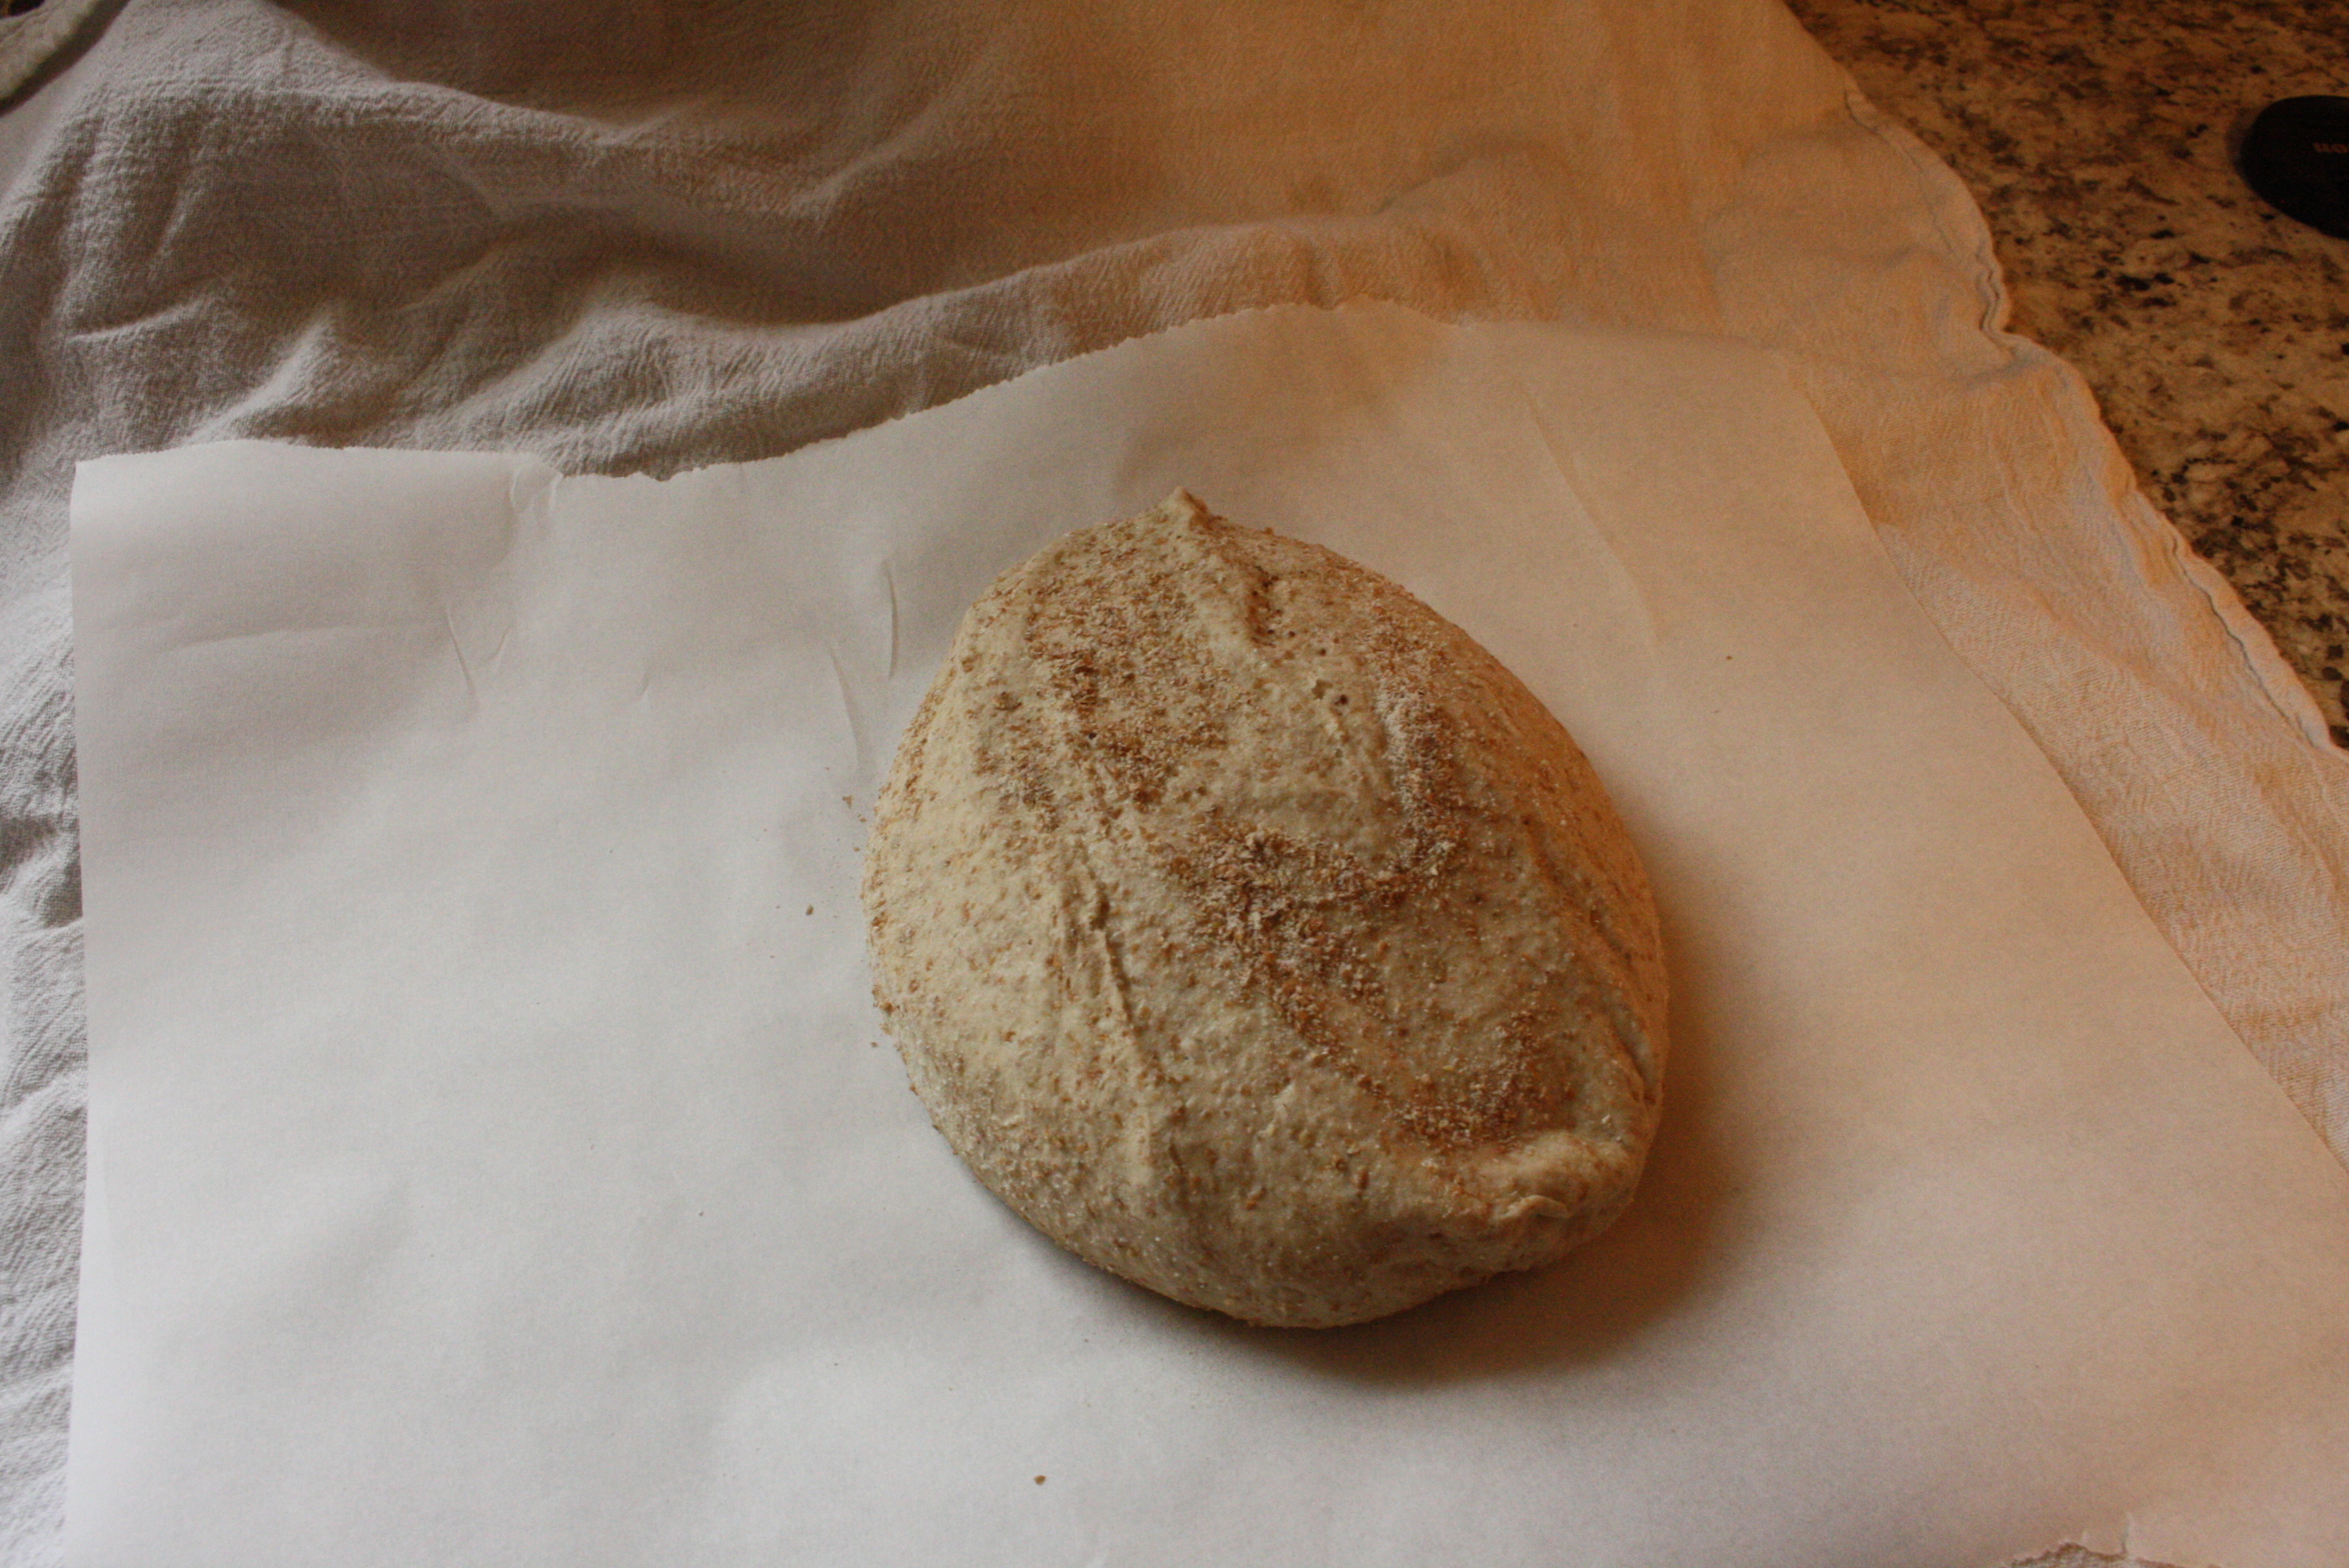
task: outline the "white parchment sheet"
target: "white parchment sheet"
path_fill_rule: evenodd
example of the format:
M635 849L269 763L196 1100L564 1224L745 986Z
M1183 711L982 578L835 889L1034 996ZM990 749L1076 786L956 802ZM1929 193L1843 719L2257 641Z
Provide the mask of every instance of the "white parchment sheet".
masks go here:
M1453 328L1371 307L1232 316L1130 344L787 459L655 480L560 478L531 459L220 446L85 464L73 507L91 1063L92 1175L72 1439L68 1559L79 1568L414 1564L1428 1564L1964 1568L2074 1536L2224 1568L2333 1568L2349 1558L2349 1181L2164 947L2049 768L1904 596L1809 409L1766 358L1720 344L1526 326ZM1568 722L1615 792L1660 888L1677 988L1668 1118L1646 1187L1619 1228L1571 1262L1352 1331L1257 1332L1164 1303L1061 1254L978 1189L930 1129L870 1010L854 891L862 811L962 609L994 573L1064 529L1141 509L1181 483L1230 517L1319 541L1400 579L1494 649Z

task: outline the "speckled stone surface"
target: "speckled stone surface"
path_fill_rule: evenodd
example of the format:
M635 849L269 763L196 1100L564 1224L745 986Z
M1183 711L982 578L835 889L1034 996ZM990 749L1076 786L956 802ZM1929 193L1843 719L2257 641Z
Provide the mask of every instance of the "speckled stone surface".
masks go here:
M1878 105L1907 124L1963 178L1986 212L2014 296L2014 327L2064 356L2085 375L2149 497L2233 584L2315 696L2338 742L2349 746L2349 243L2270 210L2235 173L2230 148L2260 108L2284 96L2349 93L2349 7L2340 0L2264 0L2257 6L2190 0L1788 0L1794 11Z

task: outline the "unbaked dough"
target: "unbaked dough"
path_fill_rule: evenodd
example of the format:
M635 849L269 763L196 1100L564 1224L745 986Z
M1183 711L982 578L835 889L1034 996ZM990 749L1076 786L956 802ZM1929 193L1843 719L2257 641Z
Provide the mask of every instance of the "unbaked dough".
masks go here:
M874 818L863 883L877 1001L934 1123L988 1190L1078 1256L1174 1298L1263 1325L1330 1326L1378 1317L1501 1272L1545 1264L1606 1227L1631 1195L1658 1117L1666 994L1656 914L1639 860L1595 776L1560 724L1485 649L1396 584L1313 544L1225 522L1182 491L1144 515L1071 533L1002 576L968 613L898 752Z

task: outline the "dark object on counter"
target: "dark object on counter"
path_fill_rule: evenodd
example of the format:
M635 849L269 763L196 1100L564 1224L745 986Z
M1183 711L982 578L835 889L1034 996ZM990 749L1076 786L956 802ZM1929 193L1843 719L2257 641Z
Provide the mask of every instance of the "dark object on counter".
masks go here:
M2279 100L2261 112L2243 139L2238 156L2239 170L2251 189L2283 213L2331 235L2349 239L2349 97L2307 96Z

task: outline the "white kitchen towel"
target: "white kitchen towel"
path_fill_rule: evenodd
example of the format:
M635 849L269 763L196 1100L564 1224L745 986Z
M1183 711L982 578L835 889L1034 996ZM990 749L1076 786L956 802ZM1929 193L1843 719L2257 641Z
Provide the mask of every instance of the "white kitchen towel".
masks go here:
M110 0L34 0L32 6L0 17L0 101L25 89L50 62L66 51L87 27L93 26Z
M1257 304L1386 297L1444 317L1527 317L1718 332L1785 350L1911 592L2047 752L2160 927L2255 1055L2341 1152L2349 1139L2349 769L2256 627L2143 502L2075 376L2003 330L2003 291L1980 217L1948 170L1869 109L1775 0L1580 0L1425 7L918 0L771 6L132 0L85 59L0 119L12 171L0 208L0 826L9 1029L1 1111L0 1544L36 1558L54 1534L70 1350L81 1101L76 839L64 557L65 502L75 459L225 437L533 451L573 471L659 472L789 450L1148 329Z

